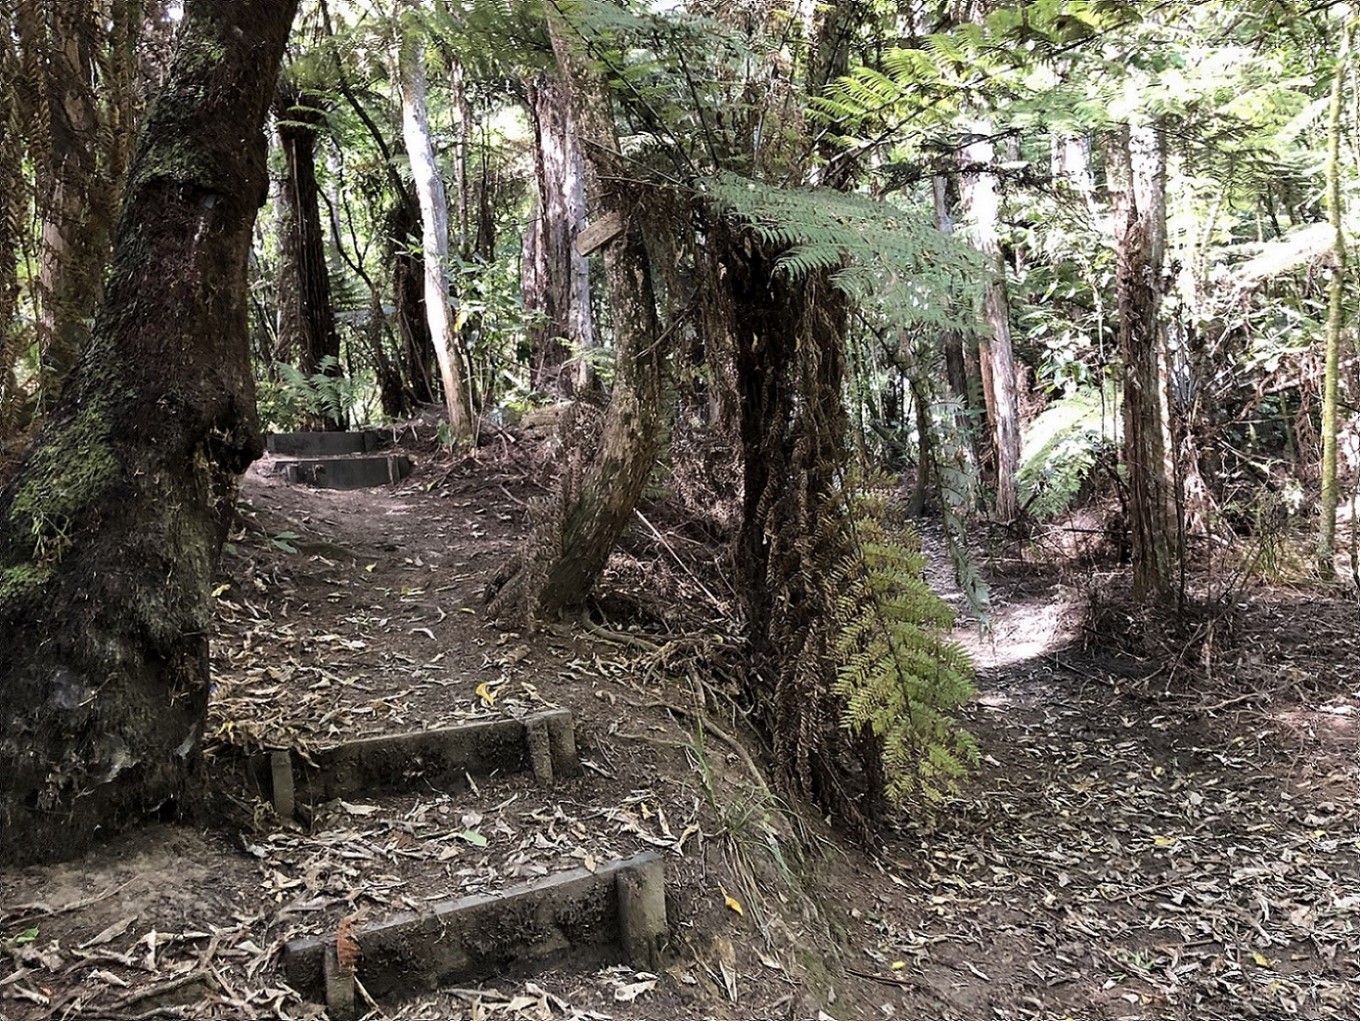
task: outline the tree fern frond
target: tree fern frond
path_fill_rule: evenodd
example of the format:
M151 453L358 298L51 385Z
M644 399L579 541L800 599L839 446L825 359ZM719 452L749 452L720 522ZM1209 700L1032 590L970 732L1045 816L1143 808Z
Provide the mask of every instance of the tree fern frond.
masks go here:
M833 648L840 662L833 691L842 699L841 725L875 743L888 797L897 804L917 795L935 799L954 787L976 757L974 740L958 728L950 713L972 696L971 665L963 648L949 638L954 613L928 586L920 572L924 565L918 538L909 529L887 530L884 502L871 495L850 498L850 552L831 573L839 592L831 604L836 615Z

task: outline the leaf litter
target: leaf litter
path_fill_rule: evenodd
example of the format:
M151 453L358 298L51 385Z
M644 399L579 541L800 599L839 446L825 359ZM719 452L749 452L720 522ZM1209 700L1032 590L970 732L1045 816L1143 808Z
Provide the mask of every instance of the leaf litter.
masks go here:
M345 533L349 551L317 545L351 509L340 499L287 526L290 547L240 541L235 576L219 590L211 748L221 759L263 747L314 748L334 740L525 713L569 701L578 713L597 707L581 780L546 793L522 776L399 797L358 797L324 807L304 828L264 816L233 848L189 833L95 871L61 866L2 879L0 1011L21 1018L318 1018L322 1014L279 980L274 963L283 941L510 885L651 848L666 853L680 960L659 977L624 969L550 973L507 989L448 989L373 1012L376 1018L525 1018L780 1017L969 1019L1356 1018L1359 999L1360 829L1357 825L1356 676L1345 657L1354 606L1310 606L1291 616L1282 597L1249 615L1250 644L1222 675L1267 697L1238 701L1241 690L1136 692L1098 657L1038 654L988 669L968 721L987 751L978 781L930 822L908 825L870 861L842 851L810 858L820 909L724 868L712 812L696 794L684 727L667 712L639 715L638 663L607 642L501 632L478 620L478 580L501 548L440 550L469 508L448 497L450 516L412 523L417 488L378 501L398 527L377 543ZM643 727L677 769L640 768L626 730ZM998 617L1023 629L1023 598ZM770 909L804 903L802 921ZM845 938L827 943L819 936L828 920Z

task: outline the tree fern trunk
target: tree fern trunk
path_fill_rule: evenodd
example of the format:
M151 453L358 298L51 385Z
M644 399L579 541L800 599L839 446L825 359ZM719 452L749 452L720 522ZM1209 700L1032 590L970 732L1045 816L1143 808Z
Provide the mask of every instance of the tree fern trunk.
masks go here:
M42 225L37 284L39 341L46 391L51 392L67 374L88 342L90 320L98 304L109 259L116 181L123 169L110 161L108 123L94 87L101 49L108 44L104 25L93 5L76 3L54 4L25 0L17 5L17 26L29 87L20 94L29 98L28 139L37 188L36 207Z
M18 423L20 398L15 371L22 342L16 316L19 295L18 260L26 228L27 203L20 113L17 90L20 67L9 22L8 18L0 20L0 117L0 459Z

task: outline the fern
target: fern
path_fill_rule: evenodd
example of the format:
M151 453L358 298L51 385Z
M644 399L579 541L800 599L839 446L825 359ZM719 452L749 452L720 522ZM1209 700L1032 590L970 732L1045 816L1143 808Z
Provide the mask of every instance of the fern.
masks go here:
M931 590L923 575L925 563L916 534L904 525L890 533L886 525L886 500L862 491L851 500L851 549L834 572L829 584L840 593L833 605L837 636L834 647L839 666L834 692L844 701L842 727L870 741L878 752L886 797L897 806L917 795L936 802L952 791L979 756L974 738L958 726L951 713L973 695L971 662L965 650L948 637L955 612Z
M1120 392L1111 385L1104 388L1084 387L1054 402L1034 420L1027 431L1018 478L1021 500L1030 515L1039 519L1049 518L1068 509L1103 450L1118 442L1120 435L1119 418Z
M279 382L261 381L258 385L258 401L262 419L277 428L292 429L306 426L310 420L323 418L346 423L355 409L361 405L363 396L362 382L336 373L340 363L332 356L326 355L318 362L318 371L310 376L292 364L278 363L275 367Z
M924 210L908 210L863 196L825 188L779 188L727 173L707 181L706 194L748 224L759 240L782 251L776 267L796 281L827 271L834 286L860 303L874 297L889 320L898 323L953 330L971 327L972 319L952 310L971 309L977 280L983 277L982 259L976 250L938 231Z

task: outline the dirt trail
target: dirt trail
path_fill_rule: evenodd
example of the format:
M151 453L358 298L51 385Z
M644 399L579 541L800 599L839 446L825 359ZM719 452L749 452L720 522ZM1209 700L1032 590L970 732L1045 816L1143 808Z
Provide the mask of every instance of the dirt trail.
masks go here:
M664 636L570 630L520 634L482 618L480 590L515 546L537 484L513 454L452 465L428 455L403 487L340 494L285 487L260 464L246 481L247 522L225 559L214 648L217 683L209 735L217 784L236 799L245 830L160 827L124 838L72 865L17 870L0 878L0 940L14 941L0 961L0 1018L305 1018L319 1015L280 982L274 956L282 939L409 908L651 848L666 854L673 965L656 980L627 969L544 974L479 993L447 990L384 1008L388 1018L861 1018L980 1019L1360 1018L1360 879L1354 674L1341 665L1355 606L1262 597L1242 615L1236 654L1218 669L1268 696L1238 701L1247 688L1206 691L1133 678L1129 657L1079 648L1079 603L1036 572L995 581L994 643L977 643L981 693L966 715L985 756L976 780L932 822L904 825L875 856L841 844L821 825L792 822L723 741L664 705L687 705L685 679L670 676L647 647ZM469 789L337 802L300 827L253 799L233 765L240 751L285 742L316 743L559 707L575 712L584 775L549 792L518 776Z

